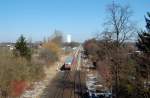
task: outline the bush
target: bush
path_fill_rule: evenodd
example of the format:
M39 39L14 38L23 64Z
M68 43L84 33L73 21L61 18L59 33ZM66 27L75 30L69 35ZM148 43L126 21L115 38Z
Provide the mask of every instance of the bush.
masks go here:
M59 59L59 56L61 52L61 46L59 41L58 43L55 39L54 41L55 38L55 36L53 39L49 40L43 44L42 49L40 51L40 59L42 59L47 63L45 64L49 64L53 63Z
M39 65L35 65L34 63L28 62L25 58L19 57L14 57L12 51L10 51L6 49L1 49L0 52L0 60L1 58L0 63L0 91L4 96L5 97L11 94L12 94L12 91L19 91L20 94L21 92L21 91L25 89L26 83L30 83L34 81L38 80L42 78L44 74L43 67ZM18 92L13 92L13 96L14 95L19 95ZM16 85L17 84L19 85Z
M48 64L50 64L58 60L58 58L57 54L50 50L46 49L42 49L40 52L40 59L42 59Z

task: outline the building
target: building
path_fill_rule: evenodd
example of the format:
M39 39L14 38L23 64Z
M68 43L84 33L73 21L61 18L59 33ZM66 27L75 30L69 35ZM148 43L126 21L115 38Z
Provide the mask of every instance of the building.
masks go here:
M71 35L69 33L67 36L67 43L71 43Z

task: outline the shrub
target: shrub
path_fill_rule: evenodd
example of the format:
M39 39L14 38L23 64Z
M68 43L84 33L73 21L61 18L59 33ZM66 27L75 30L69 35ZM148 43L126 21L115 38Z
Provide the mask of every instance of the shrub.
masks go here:
M34 63L28 62L25 58L19 57L14 57L12 51L10 51L6 49L1 49L0 52L0 60L1 58L0 63L0 91L4 96L5 97L12 94L13 95L15 96L20 94L25 88L27 86L26 83L28 83L38 80L42 78L44 74L43 67L39 65L35 65Z
M53 63L59 59L59 56L61 51L61 47L60 43L59 43L53 39L56 39L54 38L52 39L47 41L47 42L44 43L40 52L40 59L42 59L48 64L49 64Z

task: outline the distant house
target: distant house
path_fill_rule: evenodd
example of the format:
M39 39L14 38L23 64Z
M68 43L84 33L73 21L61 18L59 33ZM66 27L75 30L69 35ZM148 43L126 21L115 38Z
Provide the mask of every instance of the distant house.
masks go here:
M0 48L9 48L7 49L11 50L15 49L15 43L9 42L3 42L1 43L0 44ZM27 43L27 45L28 47L37 49L41 48L43 43L40 41L36 41L38 42L31 43Z
M2 42L4 43L0 43L0 48L8 48L9 50L13 50L15 47L15 43L7 42Z
M12 45L8 45L6 46L10 49L8 50L14 50L15 48L16 47Z

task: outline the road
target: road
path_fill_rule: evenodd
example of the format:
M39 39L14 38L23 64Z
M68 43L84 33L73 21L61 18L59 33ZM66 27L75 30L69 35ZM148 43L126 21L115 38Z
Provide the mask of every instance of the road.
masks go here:
M81 52L81 47L77 47L79 48L77 49L76 50L73 54L73 56L72 54L73 60L71 66L71 71L62 71L64 72L59 71L53 80L49 84L44 91L40 98L84 98L84 95L83 95L85 91L85 72L81 70L81 64L82 66L81 61L82 63L81 57L80 50Z

